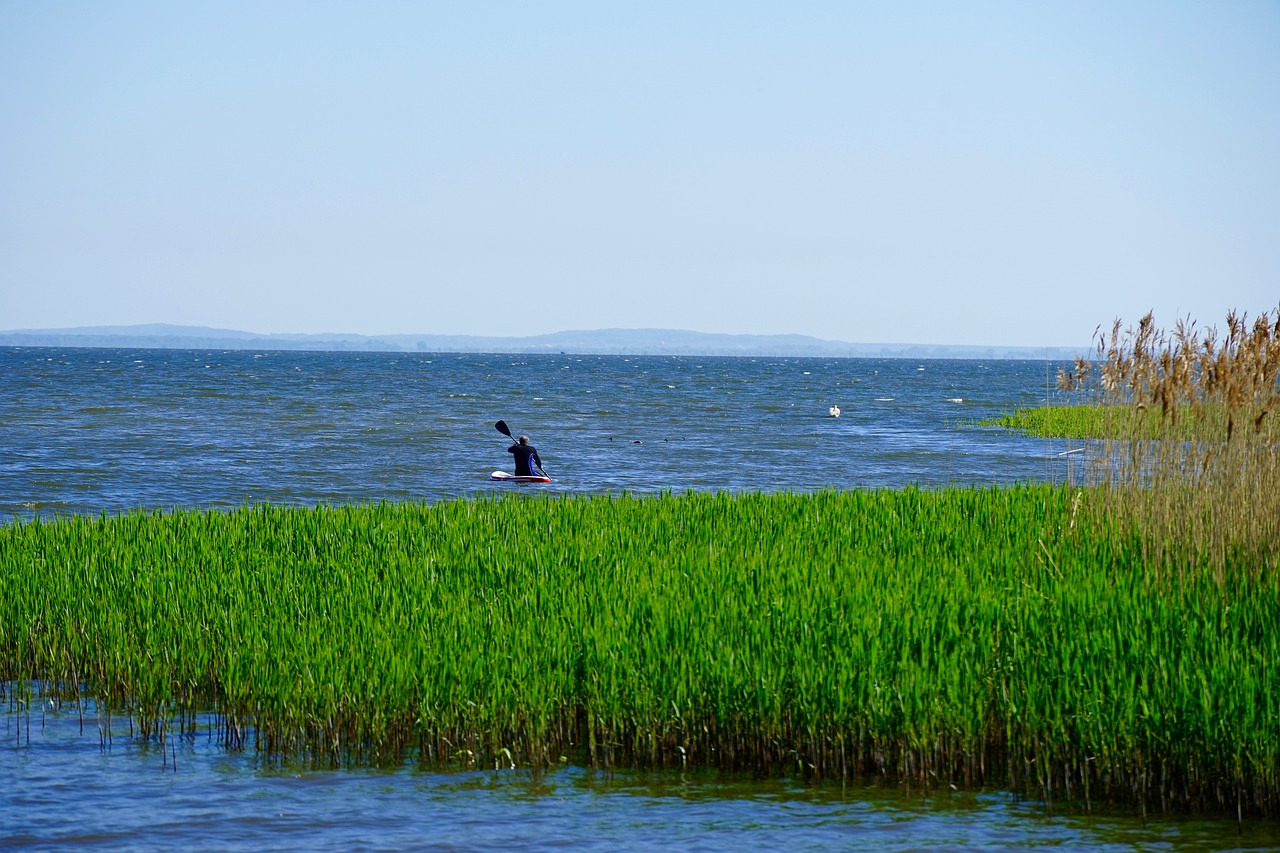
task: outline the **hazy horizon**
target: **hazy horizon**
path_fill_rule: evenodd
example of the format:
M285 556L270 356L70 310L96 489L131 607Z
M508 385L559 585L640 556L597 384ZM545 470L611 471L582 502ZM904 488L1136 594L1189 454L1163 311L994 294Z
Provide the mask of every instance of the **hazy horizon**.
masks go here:
M285 334L533 336L568 330L652 328L744 335L799 334L830 341L985 346L1071 345L1118 318L1131 325L1149 310L1165 328L1184 318L1219 326L1231 308L1257 315L1280 303L1280 3L1135 3L685 4L603 5L578 2L482 5L198 2L178 5L145 0L115 4L3 4L0 17L0 326L10 330L163 323Z
M823 338L796 332L745 333L711 332L687 328L630 327L618 326L573 329L567 328L528 334L498 335L430 332L364 333L351 332L338 329L326 329L314 332L261 332L256 330L189 324L156 322L141 323L10 329L0 329L0 334L71 332L122 332L135 333L145 330L158 332L162 330L181 333L213 332L266 337L279 336L320 336L379 337L501 337L517 339L570 334L645 333L673 333L703 336L805 338L831 343L860 344L901 344L942 345L932 341L857 341ZM976 344L959 346L993 346L1001 343L988 341ZM1044 343L1031 346L1074 346L1070 343L1064 344Z
M752 357L777 356L854 358L873 357L904 358L969 358L1069 360L1092 353L1091 345L1011 346L997 343L953 345L918 342L851 342L794 334L737 335L676 329L626 329L566 330L530 336L497 336L406 334L366 336L354 333L288 333L266 334L201 326L177 326L169 324L141 324L121 326L96 326L55 329L0 330L0 347L62 347L195 349L267 349L353 352L558 353L612 355L728 355Z

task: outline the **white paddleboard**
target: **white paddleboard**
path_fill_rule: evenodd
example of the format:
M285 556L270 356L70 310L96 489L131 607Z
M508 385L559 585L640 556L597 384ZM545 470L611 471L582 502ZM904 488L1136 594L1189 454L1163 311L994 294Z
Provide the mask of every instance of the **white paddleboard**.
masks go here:
M536 475L532 476L519 476L501 471L494 471L491 475L491 480L504 482L523 483L548 483L552 481L549 477Z

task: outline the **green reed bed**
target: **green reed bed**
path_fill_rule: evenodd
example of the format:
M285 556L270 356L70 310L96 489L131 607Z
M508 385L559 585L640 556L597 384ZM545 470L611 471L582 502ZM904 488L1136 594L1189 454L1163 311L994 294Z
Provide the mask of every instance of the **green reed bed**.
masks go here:
M0 681L71 686L138 722L145 737L188 726L195 711L214 711L225 743L341 761L418 760L542 766L568 759L611 765L681 764L835 776L875 774L917 786L1007 785L1039 797L1276 814L1280 749L1280 594L1274 561L1249 559L1218 572L1162 571L1145 557L1139 533L1084 511L1092 493L1031 486L1000 489L881 490L810 494L478 499L431 505L247 509L23 522L0 529Z
M1014 429L1035 437L1113 440L1179 440L1194 441L1210 437L1225 437L1229 413L1225 407L1219 406L1189 409L1178 420L1132 405L1104 405L1095 403L1087 405L1075 404L1048 405L1018 409L1012 413L976 421L975 426ZM1266 418L1261 407L1253 407L1251 411L1240 414L1241 423L1256 423L1266 427L1266 436L1274 442L1278 434L1274 420Z
M1078 405L1046 405L1018 409L1012 413L977 421L974 425L980 427L998 427L1017 430L1029 435L1048 438L1101 438L1106 421L1099 407Z
M1017 430L1032 436L1050 438L1105 439L1121 436L1143 439L1190 438L1195 436L1195 424L1183 422L1177 430L1157 417L1147 417L1145 412L1137 411L1130 407L1107 407L1095 404L1087 405L1053 404L1044 406L1021 408L1012 413L978 421L977 426L988 427L992 426Z

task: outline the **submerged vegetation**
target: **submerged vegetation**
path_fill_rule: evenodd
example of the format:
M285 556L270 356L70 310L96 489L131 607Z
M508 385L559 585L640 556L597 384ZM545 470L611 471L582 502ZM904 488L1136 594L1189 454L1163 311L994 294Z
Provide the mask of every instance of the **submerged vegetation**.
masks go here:
M690 765L835 776L872 774L918 786L1009 786L1032 796L1274 815L1280 811L1280 591L1274 558L1230 556L1217 571L1182 571L1181 554L1169 548L1153 563L1140 530L1087 511L1094 493L1071 488L1028 486L835 493L485 499L426 505L247 509L28 521L0 529L0 679L19 686L36 681L94 695L103 707L131 715L149 738L189 725L193 712L214 712L223 742L332 761L458 760L538 766L579 759L602 765Z

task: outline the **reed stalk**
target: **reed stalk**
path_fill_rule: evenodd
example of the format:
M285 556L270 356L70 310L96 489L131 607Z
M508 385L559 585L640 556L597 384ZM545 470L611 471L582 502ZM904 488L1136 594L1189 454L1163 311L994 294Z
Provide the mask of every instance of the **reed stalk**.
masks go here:
M1274 565L1280 546L1280 438L1275 416L1280 402L1280 312L1280 307L1249 322L1245 315L1229 312L1223 333L1213 326L1200 331L1192 321L1180 321L1171 332L1158 328L1151 313L1123 332L1118 319L1107 334L1097 335L1097 361L1078 360L1073 369L1059 374L1059 387L1068 392L1084 391L1095 399L1088 411L1093 434L1101 439L1101 451L1088 473L1090 482L1100 487L1097 510L1133 518L1146 532L1146 540L1156 552L1175 551L1186 569L1207 566L1221 573L1234 554L1247 552L1258 566Z

